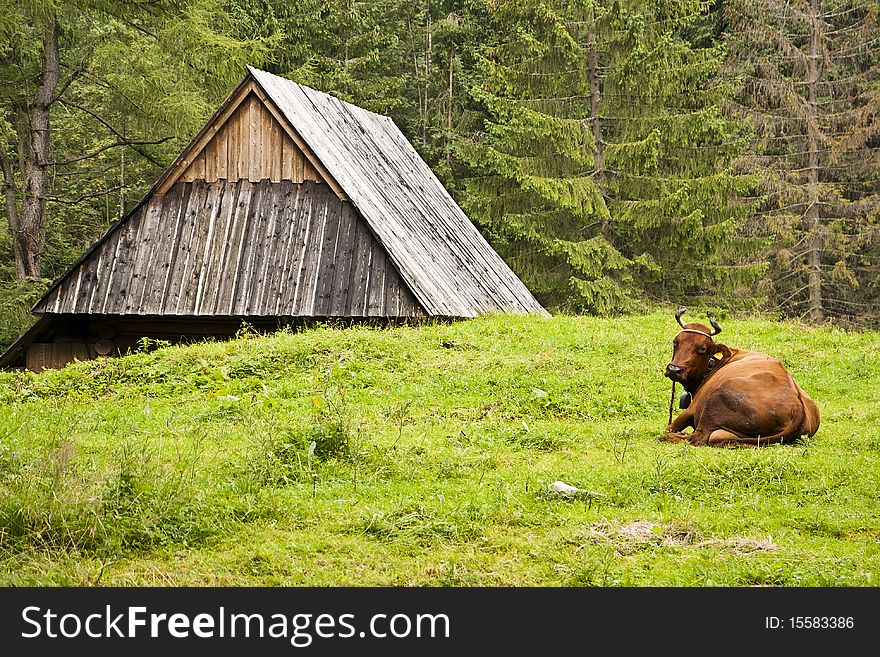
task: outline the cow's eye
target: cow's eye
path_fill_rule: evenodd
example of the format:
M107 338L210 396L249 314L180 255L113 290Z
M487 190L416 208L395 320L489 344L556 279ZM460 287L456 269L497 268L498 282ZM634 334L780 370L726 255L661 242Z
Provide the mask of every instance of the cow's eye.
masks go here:
M700 354L704 354L708 352L707 348L703 347L699 347L698 349L698 353Z

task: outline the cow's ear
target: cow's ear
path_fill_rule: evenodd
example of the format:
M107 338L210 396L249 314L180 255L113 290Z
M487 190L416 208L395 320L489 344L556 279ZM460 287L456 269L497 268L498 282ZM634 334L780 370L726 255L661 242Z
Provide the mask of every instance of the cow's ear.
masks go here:
M714 358L719 362L721 362L730 358L732 354L730 348L723 344L715 344L715 351L713 354Z

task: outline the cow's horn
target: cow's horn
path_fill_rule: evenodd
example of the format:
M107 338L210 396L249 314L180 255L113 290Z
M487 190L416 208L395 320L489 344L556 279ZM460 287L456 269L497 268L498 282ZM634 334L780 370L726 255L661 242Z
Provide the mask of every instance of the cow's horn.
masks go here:
M677 321L682 328L686 328L680 317L688 310L687 307L681 306L677 312L675 313L675 317Z
M710 323L713 329L712 333L709 335L713 336L719 334L722 330L720 326L712 315L707 313Z

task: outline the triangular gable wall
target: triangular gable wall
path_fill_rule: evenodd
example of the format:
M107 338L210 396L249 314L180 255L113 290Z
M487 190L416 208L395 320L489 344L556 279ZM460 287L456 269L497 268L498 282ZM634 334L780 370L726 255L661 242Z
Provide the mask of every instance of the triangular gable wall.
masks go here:
M346 194L288 120L249 74L219 108L152 188L151 194L162 196L178 181L206 180L210 182L223 179L234 180L246 179L255 182L265 178L273 181L288 180L295 182L310 180L327 183L340 199L349 200Z
M235 181L243 179L256 183L265 178L275 183L285 179L297 183L305 181L327 182L306 156L290 135L254 93L249 93L242 102L205 145L176 180L187 182L201 179L211 183L220 180Z

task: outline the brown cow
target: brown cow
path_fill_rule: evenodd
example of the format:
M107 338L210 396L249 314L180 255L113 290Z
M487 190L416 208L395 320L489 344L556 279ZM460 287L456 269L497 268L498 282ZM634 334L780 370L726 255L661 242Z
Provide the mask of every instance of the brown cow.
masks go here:
M675 442L688 441L694 445L725 446L760 446L772 443L795 442L803 436L813 436L819 428L819 411L814 402L794 380L780 361L762 353L733 349L712 340L722 330L713 317L709 317L711 328L699 323L682 323L681 316L687 309L682 307L675 316L682 329L673 340L673 360L666 366L665 376L683 385L686 392L682 395L681 406L685 410L670 423L660 440ZM686 427L694 427L693 433L683 433Z

